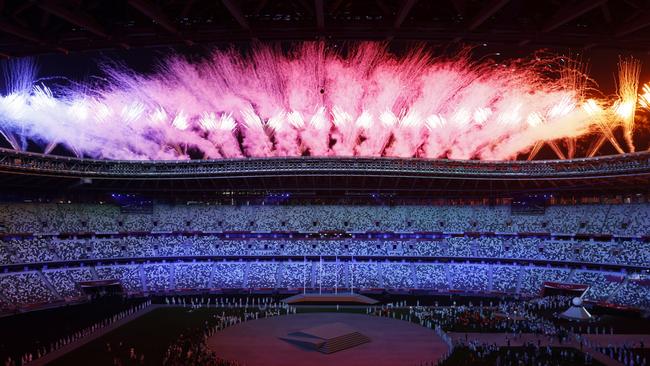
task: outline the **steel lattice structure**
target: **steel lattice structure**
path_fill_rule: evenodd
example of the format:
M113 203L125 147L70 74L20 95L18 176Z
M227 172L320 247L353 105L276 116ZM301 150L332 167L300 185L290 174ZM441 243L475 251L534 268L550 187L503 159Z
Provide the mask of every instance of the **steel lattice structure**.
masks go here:
M31 1L10 0L2 2L0 26L0 53L6 57L54 52L69 52L106 49L127 49L140 47L181 46L191 47L229 42L248 42L252 40L312 40L318 38L349 40L365 39L406 41L463 42L474 44L489 43L523 49L536 49L541 47L608 48L646 51L650 45L650 33L642 31L650 25L650 10L645 2L633 0L619 1L594 0L553 1L498 0L480 1L456 0L441 1L395 0L286 0L278 1L256 0L200 0L178 1L132 0L100 1L74 0L45 0Z

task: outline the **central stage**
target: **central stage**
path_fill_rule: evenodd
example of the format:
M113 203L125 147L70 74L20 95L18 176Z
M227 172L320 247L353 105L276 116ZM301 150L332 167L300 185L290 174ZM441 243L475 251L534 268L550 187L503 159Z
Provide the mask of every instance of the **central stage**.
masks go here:
M340 293L336 294L332 293L324 293L320 294L316 293L311 293L303 294L301 293L282 300L284 302L290 304L304 304L309 303L332 304L359 304L372 305L378 303L378 301L360 294Z
M268 366L305 365L316 366L369 365L418 365L425 362L435 362L447 352L447 344L431 330L409 322L388 318L346 313L308 313L274 317L245 322L218 332L208 340L208 344L218 357L250 366ZM329 330L332 324L339 324L336 328L348 327L368 337L371 341L335 353L325 354L312 347L302 345L298 342L288 342L286 339L288 334L297 334L305 330Z
M338 323L332 323L320 325L289 334L280 338L286 341L295 344L299 346L311 348L327 354L337 352L360 345L364 343L370 342L370 339L353 328L346 324L337 322Z

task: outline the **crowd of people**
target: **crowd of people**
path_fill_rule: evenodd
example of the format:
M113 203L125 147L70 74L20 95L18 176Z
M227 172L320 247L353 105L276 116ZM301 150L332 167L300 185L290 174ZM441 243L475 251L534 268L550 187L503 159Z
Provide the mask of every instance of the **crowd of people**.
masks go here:
M151 305L151 300L146 300L119 311L103 319L99 320L61 336L57 339L52 340L46 344L38 342L33 345L20 345L31 349L25 351L22 355L13 357L10 355L4 361L4 366L17 366L24 365L41 358L48 354L79 340L86 337L91 334L109 326L117 322L142 310ZM16 350L11 350L13 354Z
M199 365L206 366L240 366L236 361L228 360L222 358L207 346L207 339L217 332L229 327L251 320L295 313L295 308L283 303L279 303L269 298L246 298L246 300L230 298L213 298L200 296L190 297L173 296L164 298L163 303L168 306L183 307L189 311L193 311L203 308L212 308L216 310L198 325L186 327L168 346L162 358L162 365L169 366ZM121 341L105 344L104 351L116 366L136 366L146 364L147 356L144 351L133 345Z
M638 344L634 345L609 345L605 347L598 347L599 351L611 358L626 366L648 366L648 359L647 357L649 353L642 341Z
M589 334L614 335L614 328L595 323L575 323L563 322L549 315L564 310L573 297L556 295L524 300L485 301L446 305L421 305L413 299L366 307L366 314L409 321L434 330L448 346L449 352L443 359L425 365L534 365L553 366L598 364L589 353L576 349L576 341ZM201 323L184 329L167 347L161 363L166 366L195 365L222 366L242 366L235 361L223 359L207 345L208 338L223 329L251 320L274 316L295 314L298 309L271 297L195 295L190 296L162 295L155 299L156 303L166 306L183 308L188 311L211 310ZM47 347L41 347L16 359L7 359L4 366L16 366L23 365L151 305L151 301L147 300L66 336ZM120 340L113 339L104 345L102 359L110 359L115 366L131 366L149 364L149 360L156 357L136 345ZM612 344L596 347L601 353L627 366L647 366L645 348L642 344ZM480 341L468 338L467 333L506 334L507 346L493 342ZM532 334L537 338L536 342L525 340L525 336ZM452 338L452 333L466 336ZM588 343L584 342L584 347L593 347ZM517 344L510 345L510 340Z
M586 365L599 364L590 352L581 352L593 346L585 336L592 335L613 336L614 328L599 324L583 323L559 322L555 315L564 309L571 300L569 296L556 295L521 301L509 301L489 302L443 305L423 305L409 306L404 302L392 303L366 308L366 314L393 318L416 323L437 331L443 340L449 343L450 352L441 359L421 364L425 365ZM627 366L646 366L644 344L610 344L605 347L599 347L599 351ZM480 333L495 334L493 340L485 341L491 337L474 337Z
M564 348L540 347L533 343L520 347L501 347L484 343L472 342L467 345L460 345L455 347L451 356L438 365L443 366L451 365L456 366L472 365L473 366L512 366L525 365L548 366L571 366L594 365L593 359L590 355L571 348Z
M444 306L410 306L407 313L402 312L399 317L432 328L440 327L449 332L467 332L508 333L514 335L526 333L532 333L558 339L562 341L567 341L569 332L580 331L556 323L543 314L548 310L563 310L572 298L565 296L550 296L524 301L501 301L497 303L484 303ZM400 312L391 306L368 308L368 313L376 315L391 316Z
M650 306L650 288L634 269L591 270L577 267L581 263L650 267L650 255L644 237L650 230L650 204L552 205L541 215L514 215L508 206L467 205L425 206L347 206L325 205L297 206L170 205L156 204L147 212L123 213L118 206L107 204L61 204L2 203L0 207L0 225L9 233L41 233L22 237L7 235L0 243L0 292L0 308L4 311L20 306L69 300L83 295L78 284L83 281L118 279L126 292L155 292L226 288L360 288L413 289L537 295L546 281L589 285L586 299L645 307ZM364 236L308 239L288 238L252 238L228 237L217 233L240 231L252 232L322 232L326 231L368 233L381 231L410 232L434 231L447 233L435 238L390 239ZM580 233L629 235L596 240L571 237ZM552 238L528 235L481 235L486 232L510 233L545 232L556 234ZM37 264L41 266L19 272L7 271L8 265ZM518 259L548 262L522 265L509 262ZM326 260L299 261L306 256L328 256ZM243 261L237 257L259 257L256 261ZM131 258L147 258L145 263L132 262ZM208 262L205 257L231 257ZM453 258L454 262L435 262L441 258ZM415 262L404 258L420 258ZM205 231L200 236L193 231Z
M170 345L165 355L163 364L165 366L203 365L210 366L239 366L238 362L221 358L206 346L207 339L215 333L223 329L246 321L292 313L295 310L285 305L280 305L276 303L268 303L266 304L259 304L254 307L231 307L223 310L221 314L213 315L211 319L207 320L200 328L192 329L185 333L180 335L178 339Z
M178 205L155 204L151 212L143 213L123 213L118 206L107 204L76 204L60 203L56 204L13 203L0 205L0 223L8 232L25 233L76 232L143 232L158 231L162 232L185 231L272 231L276 230L306 232L338 230L356 232L373 230L402 232L414 231L474 232L479 231L502 232L545 232L571 234L576 233L627 235L633 236L650 232L650 225L646 219L650 212L650 204L618 204L552 205L547 207L543 215L512 215L510 206L498 205L357 206L335 205L241 205L237 206L196 204Z
M21 272L8 275L0 275L0 292L4 298L14 305L24 305L45 303L54 302L60 299L47 285L41 272Z
M16 272L0 273L0 300L19 306L76 299L85 296L79 284L84 281L107 280L118 280L126 293L181 292L187 290L198 290L240 288L261 289L337 288L358 289L419 289L446 292L460 291L487 294L508 294L528 296L540 295L544 282L554 282L588 285L585 299L642 307L650 307L650 286L633 275L619 272L603 272L596 270L577 270L566 267L549 267L530 265L502 265L475 263L422 263L421 262L350 261L264 261L170 262L74 267Z
M319 256L400 257L404 256L423 257L497 258L597 263L646 266L650 265L650 253L643 249L647 244L640 240L612 240L607 242L546 240L534 237L446 237L438 240L420 239L416 240L354 239L225 239L214 236L166 235L162 236L128 237L112 239L100 239L68 240L35 238L0 241L0 264L14 264L104 259L160 257L177 258L203 256Z

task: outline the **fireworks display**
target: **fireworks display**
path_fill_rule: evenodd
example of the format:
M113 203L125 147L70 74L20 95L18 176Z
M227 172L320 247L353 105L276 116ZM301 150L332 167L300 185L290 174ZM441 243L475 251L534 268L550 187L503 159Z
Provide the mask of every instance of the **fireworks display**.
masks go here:
M80 157L114 159L187 159L191 156L211 159L284 156L373 156L500 160L514 158L523 153L534 156L545 143L561 158L573 156L576 138L597 133L601 139L590 148L588 154L594 155L604 142L609 141L619 152L634 151L635 109L650 107L650 88L646 85L638 95L640 63L632 58L619 63L618 95L611 98L593 98L593 84L585 74L583 64L558 56L536 55L526 60L517 59L498 63L490 60L472 61L466 50L454 56L436 56L419 47L400 57L388 52L383 44L361 43L340 54L322 43L305 43L288 52L269 46L260 46L246 55L234 50L216 51L207 59L194 63L177 56L165 61L154 75L142 75L115 65L105 68L106 82L96 85L50 88L36 81L34 68L25 62L14 63L14 68L3 70L8 90L0 99L0 132L15 149L24 150L29 142L40 145L46 154L60 144ZM625 144L619 144L613 133L619 127L624 132ZM560 143L568 147L569 153L563 153Z

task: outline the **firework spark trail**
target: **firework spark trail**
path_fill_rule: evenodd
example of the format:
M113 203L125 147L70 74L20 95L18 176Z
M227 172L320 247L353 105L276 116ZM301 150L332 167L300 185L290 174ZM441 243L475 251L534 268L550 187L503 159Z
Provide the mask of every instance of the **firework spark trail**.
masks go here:
M272 156L272 144L265 130L265 124L252 108L242 111L242 115L244 123L244 127L243 129L245 137L243 143L245 151L248 156L263 157L268 157Z
M591 117L591 119L600 130L604 138L608 139L619 153L624 153L624 151L617 141L614 135L613 130L616 126L612 124L612 122L616 123L616 119L608 115L612 112L604 109L593 99L589 99L582 105L582 109ZM595 155L596 150L592 151Z
M366 111L359 117L359 123L362 129L362 135L364 139L356 148L356 155L363 156L381 156L391 136L395 120L391 112L385 112L378 116L374 116L370 113Z
M275 143L275 156L298 156L301 154L299 146L296 142L298 139L298 132L288 118L289 118L283 111L271 117L268 121L268 126L272 131Z
M218 122L216 130L211 133L212 141L214 141L215 145L220 146L223 156L229 158L239 158L243 157L239 144L234 135L236 127L236 123L230 114L222 114Z
M637 58L620 59L618 66L618 92L619 98L616 102L613 108L615 112L621 119L623 123L625 139L631 152L634 152L633 134L635 119L635 111L637 103L639 82L641 70L641 63Z
M118 64L104 65L108 82L100 85L51 89L33 82L33 67L18 67L12 71L25 74L4 77L17 85L0 97L0 131L16 149L23 148L27 139L42 145L44 150L52 150L56 144L61 144L83 156L114 159L188 159L190 153L211 159L226 158L312 155L317 156L395 156L399 157L511 159L544 143L557 147L552 140L574 138L598 130L613 139L611 120L622 120L631 137L637 92L633 84L635 68L627 68L620 82L618 102L595 118L583 106L588 83L582 81L582 71L574 63L560 64L554 56L509 61L498 65L492 61L472 62L467 51L452 57L436 57L423 48L415 48L401 57L390 53L382 43L362 43L351 47L346 55L332 51L323 43L303 43L288 53L274 47L260 46L245 56L235 50L215 51L210 58L194 64L178 56L169 59L152 75L137 74ZM552 77L550 70L565 77ZM597 105L612 104L600 100Z

